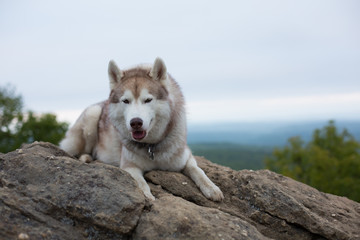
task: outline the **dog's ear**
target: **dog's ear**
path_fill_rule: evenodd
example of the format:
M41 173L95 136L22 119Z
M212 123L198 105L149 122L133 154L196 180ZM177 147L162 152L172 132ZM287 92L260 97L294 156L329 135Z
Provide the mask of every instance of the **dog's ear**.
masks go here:
M116 84L120 82L120 81L123 76L123 74L120 70L116 64L112 59L109 63L108 70L109 77L110 83L110 89L113 90Z
M167 70L165 64L162 59L158 57L155 61L151 70L151 77L155 80L161 81L166 79L167 77Z

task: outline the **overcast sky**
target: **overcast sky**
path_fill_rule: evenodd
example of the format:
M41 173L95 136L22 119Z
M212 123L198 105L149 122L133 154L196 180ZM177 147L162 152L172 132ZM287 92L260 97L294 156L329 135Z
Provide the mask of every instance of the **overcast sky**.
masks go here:
M73 122L85 107L107 98L109 92L107 66L110 59L114 59L120 68L127 68L140 63L151 63L158 56L164 60L170 73L179 83L187 100L188 118L191 123L225 121L309 120L348 119L360 119L360 1L337 0L259 1L123 1L67 1L5 1L0 1L0 86L10 83L23 95L26 108L37 112L54 112L62 119Z

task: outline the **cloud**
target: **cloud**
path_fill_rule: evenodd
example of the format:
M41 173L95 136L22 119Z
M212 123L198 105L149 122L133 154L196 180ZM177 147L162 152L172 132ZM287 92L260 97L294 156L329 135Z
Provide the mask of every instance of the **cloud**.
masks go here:
M358 1L301 1L293 2L281 0L271 1L229 1L225 3L210 1L184 1L178 2L150 1L123 2L119 1L62 1L35 1L20 3L13 1L4 2L0 10L0 82L11 82L24 97L27 108L37 111L70 111L61 115L70 117L72 108L81 109L85 106L105 99L108 95L107 62L113 58L122 69L140 63L151 63L158 55L164 59L169 71L179 83L188 101L190 119L208 121L209 117L216 119L261 119L263 115L276 119L294 117L343 116L359 110L351 101L340 105L322 97L340 94L347 95L360 88L360 23L360 17L356 10L359 6ZM216 105L218 116L206 111Z

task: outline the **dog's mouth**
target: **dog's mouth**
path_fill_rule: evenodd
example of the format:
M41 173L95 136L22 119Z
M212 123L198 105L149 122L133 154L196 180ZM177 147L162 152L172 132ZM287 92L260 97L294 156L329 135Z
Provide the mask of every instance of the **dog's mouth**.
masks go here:
M132 134L133 139L136 139L134 140L139 141L143 139L146 135L146 131L140 130L135 130L137 131L133 131Z

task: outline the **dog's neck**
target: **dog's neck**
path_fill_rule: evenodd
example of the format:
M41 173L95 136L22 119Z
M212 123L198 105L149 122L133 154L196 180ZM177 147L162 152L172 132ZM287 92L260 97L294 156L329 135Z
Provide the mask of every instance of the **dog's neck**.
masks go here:
M160 146L162 142L162 139L160 142L154 143L139 142L132 140L124 138L123 138L121 142L124 147L131 151L140 152L144 153L142 152L145 150L150 160L154 160L155 156L155 150L159 144ZM159 148L158 149L159 151Z
M151 160L154 160L154 151L157 144L143 143L134 141L130 141L131 144L138 148L144 149L143 148L147 149L148 155Z

